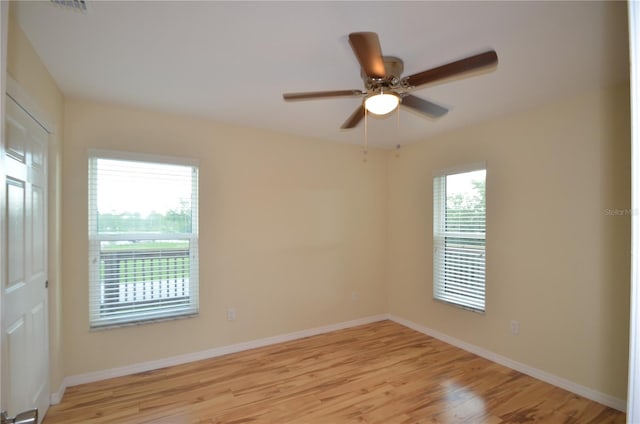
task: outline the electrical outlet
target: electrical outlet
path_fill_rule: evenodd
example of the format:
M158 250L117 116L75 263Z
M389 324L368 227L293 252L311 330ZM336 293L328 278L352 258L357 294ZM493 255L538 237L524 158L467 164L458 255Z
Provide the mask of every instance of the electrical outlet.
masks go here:
M512 334L514 335L518 335L520 331L520 326L519 321L513 320L510 323L510 329Z
M235 321L236 317L236 309L231 307L227 309L227 321Z
M359 293L357 291L353 291L351 295L352 302L353 301L355 301L359 300Z

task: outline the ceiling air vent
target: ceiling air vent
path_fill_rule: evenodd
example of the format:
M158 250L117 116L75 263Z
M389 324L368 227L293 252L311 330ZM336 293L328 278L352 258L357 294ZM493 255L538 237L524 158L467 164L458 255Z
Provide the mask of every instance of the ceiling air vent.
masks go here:
M58 6L65 8L70 9L81 12L87 12L87 0L50 0L50 2Z

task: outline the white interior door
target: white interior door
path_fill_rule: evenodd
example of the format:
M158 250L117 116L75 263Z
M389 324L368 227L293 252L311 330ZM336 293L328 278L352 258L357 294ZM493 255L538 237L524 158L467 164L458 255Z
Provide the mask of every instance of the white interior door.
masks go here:
M5 122L5 227L2 232L6 244L4 266L2 337L2 383L3 407L11 416L29 409L38 408L41 422L49 405L48 332L47 277L47 200L47 150L48 132L11 98L7 95Z

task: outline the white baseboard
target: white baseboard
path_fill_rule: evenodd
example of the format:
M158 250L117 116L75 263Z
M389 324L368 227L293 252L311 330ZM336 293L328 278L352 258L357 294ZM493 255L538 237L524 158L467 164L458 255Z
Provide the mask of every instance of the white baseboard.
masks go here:
M52 406L60 402L67 387L173 366L275 344L294 340L389 319L399 324L457 347L517 371L615 409L626 412L626 401L619 399L527 365L515 361L490 351L462 341L424 326L391 314L382 314L353 320L265 338L211 349L138 364L66 377L57 391L49 396Z
M132 365L82 374L65 377L57 392L50 394L51 404L55 405L60 402L67 387L143 372L191 362L215 357L303 338L366 324L389 319L387 314L372 316L299 331L265 338L206 350Z
M472 353L517 371L589 399L623 412L626 412L626 401L597 391L593 389L535 368L521 363L487 350L462 341L424 326L394 315L389 314L389 319L397 323Z
M53 393L50 394L50 404L52 405L56 405L60 403L67 387L66 380L66 378L64 378L57 391Z

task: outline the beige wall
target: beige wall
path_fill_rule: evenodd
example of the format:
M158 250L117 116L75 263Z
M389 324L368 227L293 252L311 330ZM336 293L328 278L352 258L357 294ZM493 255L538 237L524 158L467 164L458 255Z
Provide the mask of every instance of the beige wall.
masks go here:
M629 317L630 217L624 214L630 207L630 133L628 85L609 90L594 92L510 117L457 131L403 148L401 158L389 160L389 249L388 308L391 313L514 360L621 399L626 398ZM487 307L484 315L432 301L432 173L437 170L480 161L487 161ZM520 321L520 335L510 335L510 320ZM609 215L619 210L622 216Z
M65 375L61 350L63 342L61 311L62 282L61 277L61 237L60 232L61 176L61 144L63 139L62 132L63 97L61 92L18 25L14 21L10 8L10 13L7 46L7 73L25 92L33 106L37 106L50 124L52 132L49 141L49 178L48 191L49 213L48 228L49 276L50 366L50 380L52 389L57 390Z
M386 152L372 150L367 164L362 163L360 148L235 127L169 114L68 99L65 110L65 140L63 152L63 243L65 348L64 355L67 375L74 375L163 358L354 319L386 312L385 300L387 201ZM194 318L100 331L89 331L88 315L87 204L87 151L90 147L196 158L200 163L200 315ZM226 307L237 309L237 321L226 322ZM360 293L357 302L351 299L352 291Z

